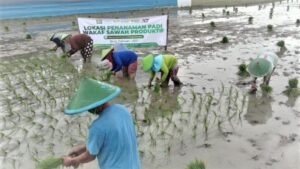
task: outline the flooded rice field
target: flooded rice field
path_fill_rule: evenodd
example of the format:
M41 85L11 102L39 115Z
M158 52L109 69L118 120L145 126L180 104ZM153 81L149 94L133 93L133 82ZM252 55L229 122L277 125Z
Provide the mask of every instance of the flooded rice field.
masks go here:
M81 78L87 76L115 84L122 87L122 94L112 102L125 104L132 113L135 121L141 162L144 169L183 169L191 160L200 159L205 162L207 169L283 169L295 169L300 167L300 99L296 97L289 97L283 94L290 78L300 78L300 25L295 23L300 17L300 2L294 0L236 8L235 12L232 7L169 11L170 22L168 52L175 54L179 60L179 77L184 84L182 88L175 88L172 83L169 88L155 91L146 87L149 76L139 68L135 81L124 81L120 78L107 76L106 64L99 61L100 49L94 51L92 63L83 65L79 54L67 59L59 57L60 53L48 52L53 45L48 41L53 32L62 31L73 33L77 32L77 27L72 25L72 20L67 20L63 17L56 23L46 22L40 25L36 24L31 25L25 24L19 25L20 21L11 22L7 28L2 27L0 40L0 72L1 76L0 87L0 167L4 169L35 168L36 162L50 156L62 156L67 154L72 146L85 143L88 126L96 116L86 113L81 115L71 116L64 115L63 110ZM260 90L254 95L247 94L250 86L236 85L241 81L250 81L250 77L241 78L237 74L240 63L247 63L261 53L266 51L276 52L280 58L270 84L273 88L273 93L265 95ZM165 52L162 48L135 48L141 59L144 54ZM79 166L80 169L97 168L97 161ZM279 40L284 40L286 48L281 48L275 45ZM224 44L220 42L225 35L230 42ZM26 34L30 34L32 38L26 40ZM132 15L140 16L144 14L137 12ZM253 17L253 23L249 23L249 17ZM268 30L267 25L272 25L272 30ZM211 22L215 22L215 27L211 27Z

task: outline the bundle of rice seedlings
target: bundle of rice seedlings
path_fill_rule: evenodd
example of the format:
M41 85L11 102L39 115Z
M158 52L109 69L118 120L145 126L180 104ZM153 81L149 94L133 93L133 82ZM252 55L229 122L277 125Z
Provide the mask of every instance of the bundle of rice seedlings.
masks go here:
M273 31L273 25L269 24L268 26L267 24L267 29L269 32Z
M240 64L238 68L239 68L239 70L238 75L243 76L249 76L250 75L247 71L247 65L243 63L244 64Z
M298 88L298 80L297 78L292 78L294 79L290 79L288 82L289 86L288 84L286 91L285 89L284 94L288 95L286 96L298 97L300 94L300 90Z
M63 159L61 158L51 157L49 157L47 158L40 161L39 160L36 166L36 169L57 169L61 166L63 165Z
M159 93L160 91L160 83L159 79L156 79L154 87L154 91L155 93Z
M276 45L281 48L284 48L285 46L285 42L282 40L278 42L277 43Z
M214 28L215 27L217 26L215 24L212 20L210 23L210 26Z
M297 88L298 84L298 79L296 78L292 78L294 79L290 79L288 82L289 86L289 88Z
M7 26L4 27L5 31L9 31L9 27Z
M272 92L272 90L273 90L271 86L264 84L263 84L260 86L263 93L267 93L268 94Z
M226 15L229 16L230 14L229 10L228 12L227 10Z
M205 165L203 161L199 160L197 160L197 159L193 161L189 164L188 165L186 168L187 169L205 169Z
M30 34L26 34L26 37L24 38L28 39L32 39L32 36Z
M229 41L227 37L225 36L224 36L221 41L221 43L228 43Z
M202 14L202 18L205 18L205 14L203 12Z
M300 19L297 19L296 22L297 25L300 25Z
M23 22L22 25L26 25L26 22Z
M248 22L249 24L253 24L253 17L252 16L248 18Z
M72 21L72 26L76 26L76 22L74 21Z

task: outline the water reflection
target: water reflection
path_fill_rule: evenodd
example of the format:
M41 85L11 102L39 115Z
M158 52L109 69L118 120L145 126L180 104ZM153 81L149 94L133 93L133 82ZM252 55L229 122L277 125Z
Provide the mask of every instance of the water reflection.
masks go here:
M262 124L266 123L269 118L271 118L272 114L272 105L271 107L272 98L268 96L263 95L261 96L253 95L249 95L248 100L248 106L247 111L245 115L245 119L251 124L254 125L258 124Z

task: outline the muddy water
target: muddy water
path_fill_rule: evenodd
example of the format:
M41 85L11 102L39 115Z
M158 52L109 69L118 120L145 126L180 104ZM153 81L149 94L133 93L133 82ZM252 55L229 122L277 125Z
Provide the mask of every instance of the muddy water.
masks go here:
M86 113L79 116L65 116L63 110L81 77L88 76L113 83L122 87L123 91L119 98L113 101L125 104L131 111L135 121L142 167L146 169L160 168L164 169L183 168L194 158L203 159L208 169L237 169L241 168L250 169L270 168L275 169L300 167L299 137L300 99L287 97L282 94L289 78L295 77L299 78L300 70L299 56L300 28L295 25L295 21L300 15L299 2L293 2L275 3L274 14L270 20L269 12L272 4L257 6L239 7L237 14L229 7L230 16L222 15L223 8L200 9L189 11L170 12L170 27L168 51L178 56L180 65L179 77L185 84L180 88L174 88L172 84L169 89L162 90L158 93L145 87L149 76L139 69L135 81L124 82L117 78L107 79L105 67L99 60L99 50L96 50L91 64L82 65L82 60L78 54L70 59L63 59L58 57L60 53L46 52L52 44L47 40L52 33L67 28L65 31L73 33L76 28L65 22L60 23L61 27L46 25L44 31L40 31L37 26L24 25L20 27L12 27L10 31L1 30L1 56L10 56L1 58L0 71L1 75L0 126L1 131L0 150L0 166L4 168L34 168L36 161L49 156L61 156L67 154L71 147L85 142L88 126L95 117ZM280 56L279 62L270 84L273 88L272 94L265 96L260 91L255 95L247 95L248 86L239 86L235 84L241 80L248 80L252 78L241 78L236 75L239 63L247 63L263 51L274 51ZM134 49L142 56L150 51L154 53L164 52L159 48ZM275 44L280 40L285 40L287 50L280 50ZM89 164L81 165L81 169L98 168L95 161ZM33 36L33 40L25 40L24 38L29 29ZM230 39L228 44L219 43L225 34ZM267 31L268 23L274 26L272 33ZM254 16L253 24L248 24L248 16ZM215 21L216 28L211 29L209 22ZM207 18L202 19L202 12ZM287 12L287 4L291 8Z

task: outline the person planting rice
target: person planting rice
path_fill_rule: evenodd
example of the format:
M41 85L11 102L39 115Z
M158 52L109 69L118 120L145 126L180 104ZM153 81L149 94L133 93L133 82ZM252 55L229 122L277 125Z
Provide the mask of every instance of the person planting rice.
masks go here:
M120 71L122 68L123 77L129 78L130 79L134 79L136 74L137 68L138 63L137 62L138 55L134 52L125 48L123 44L115 44L113 48L103 50L102 53L101 57L102 61L106 59L112 64L112 68L111 71L114 76L118 71Z
M269 83L272 75L276 67L278 60L278 56L274 53L267 52L263 54L258 56L256 59L252 60L248 66L248 73L249 71L250 75L254 77L254 79L255 80L251 81L251 86L250 93L255 93L257 90L257 86L256 84L257 78L262 77L263 77L263 85L269 86Z
M83 58L84 64L88 59L90 60L92 56L93 46L93 41L90 36L89 36L85 34L79 34L73 35L62 33L55 33L50 39L50 41L54 42L56 45L52 50L56 51L59 47L61 48L65 55L69 57L74 54L78 51L80 50L81 54Z
M177 64L177 59L174 55L168 54L161 54L154 56L151 54L149 54L142 59L142 66L144 71L146 72L150 72L151 74L148 85L148 87L152 87L152 82L157 72L161 72L161 78L159 81L161 87L167 87L169 83L170 77L176 87L183 85L177 76L177 75L179 68Z
M110 104L109 101L118 96L121 90L120 88L112 85L87 78L83 78L80 82L79 88L71 99L68 105L64 110L67 115L74 115L88 111L98 116L89 127L88 137L86 145L81 145L73 148L69 155L63 158L63 164L68 167L71 166L76 167L82 163L87 163L97 158L99 167L102 169L140 169L140 165L137 146L136 135L133 121L130 113L125 106L118 104Z

